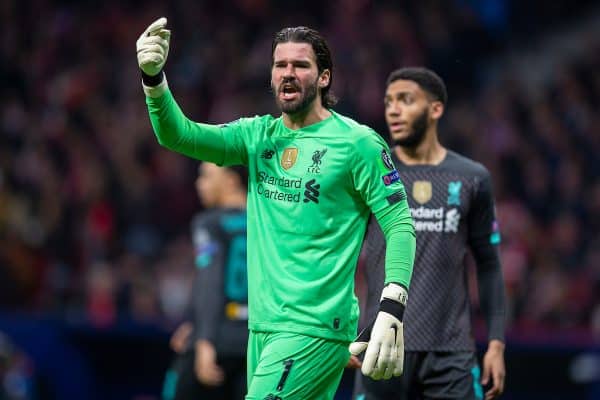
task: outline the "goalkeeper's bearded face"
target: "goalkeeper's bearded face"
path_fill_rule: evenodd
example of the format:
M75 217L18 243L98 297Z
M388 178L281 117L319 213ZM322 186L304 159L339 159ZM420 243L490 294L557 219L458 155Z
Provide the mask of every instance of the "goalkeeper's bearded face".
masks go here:
M277 104L283 113L290 114L305 113L315 106L322 79L319 75L314 52L311 45L307 43L286 42L278 44L274 51L271 75L271 87Z

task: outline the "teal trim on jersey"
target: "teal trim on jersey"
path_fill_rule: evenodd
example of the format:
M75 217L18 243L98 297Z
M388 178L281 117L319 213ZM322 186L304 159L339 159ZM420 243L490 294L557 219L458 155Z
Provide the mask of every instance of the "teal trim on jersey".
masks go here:
M247 249L245 233L240 235L234 236L230 242L226 270L227 278L225 284L225 292L227 297L234 301L247 303L248 293L248 279L246 257Z
M172 400L175 396L178 377L177 372L173 370L168 370L166 373L162 393L162 400Z
M483 399L483 389L480 383L480 375L481 377L479 365L478 367L477 365L471 369L471 373L473 377L473 388L476 399Z
M212 257L210 254L206 253L202 253L202 254L197 255L195 259L195 263L196 267L200 268L204 268L208 267L211 263L212 261Z
M224 216L221 221L221 224L224 230L228 232L233 232L237 231L246 230L247 222L247 218L245 213L241 213L236 215Z
M493 232L490 236L490 240L489 238L490 244L495 245L499 244L501 241L501 236L499 232Z
M365 396L364 394L360 394L359 396L358 394L355 400L365 400Z

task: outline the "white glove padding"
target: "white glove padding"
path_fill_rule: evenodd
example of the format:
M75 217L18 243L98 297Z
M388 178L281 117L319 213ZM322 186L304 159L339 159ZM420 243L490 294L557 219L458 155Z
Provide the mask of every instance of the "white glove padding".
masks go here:
M356 356L366 350L361 370L364 375L376 380L389 378L401 375L403 370L404 352L404 343L402 318L407 298L407 290L398 284L390 283L383 289L379 311L374 322L359 335L356 341L350 344L349 351Z
M138 64L141 70L148 76L156 76L161 72L165 64L169 50L169 43L171 34L170 30L165 29L168 20L164 17L161 17L148 26L138 39L136 43Z

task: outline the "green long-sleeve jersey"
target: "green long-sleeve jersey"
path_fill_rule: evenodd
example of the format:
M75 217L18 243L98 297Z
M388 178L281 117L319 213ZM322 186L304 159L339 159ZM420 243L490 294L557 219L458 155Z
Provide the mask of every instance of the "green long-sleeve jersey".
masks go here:
M372 211L378 219L388 240L396 244L387 247L386 282L398 282L408 287L412 271L415 248L414 230L403 185L389 155L389 150L382 138L369 128L332 111L329 118L297 130L287 129L282 119L268 115L242 119L223 125L200 124L186 118L168 90L158 98L147 97L148 110L156 136L162 145L191 157L224 165L242 164L248 166L248 230L247 234L249 329L257 331L285 331L350 342L356 334L358 307L354 291L354 272L369 216Z

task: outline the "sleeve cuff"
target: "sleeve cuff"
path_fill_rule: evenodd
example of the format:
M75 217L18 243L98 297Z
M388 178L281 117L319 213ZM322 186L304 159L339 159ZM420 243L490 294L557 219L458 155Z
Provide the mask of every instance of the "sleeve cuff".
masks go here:
M497 315L499 316L492 317L489 322L488 333L488 340L498 340L505 343L505 330L504 315Z
M384 287L381 297L381 301L387 298L395 301L404 305L406 305L408 294L407 289L403 285L393 282L395 283L390 283Z
M165 75L162 72L162 80L156 85L148 85L143 77L142 84L143 90L146 96L152 98L157 98L162 96L168 89L168 83Z

